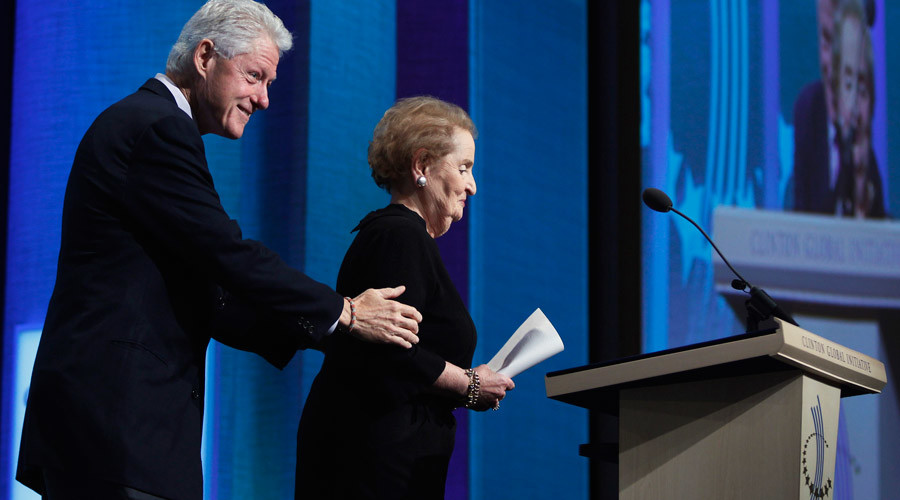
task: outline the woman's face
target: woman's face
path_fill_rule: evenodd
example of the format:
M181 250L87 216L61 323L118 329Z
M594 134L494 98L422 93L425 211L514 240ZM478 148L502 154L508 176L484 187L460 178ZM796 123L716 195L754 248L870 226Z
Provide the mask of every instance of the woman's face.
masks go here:
M476 194L476 184L473 173L475 146L471 133L460 128L456 128L452 137L453 150L426 168L424 173L427 179L427 184L422 190L422 206L428 230L434 238L444 234L453 222L459 221L462 217L467 197Z

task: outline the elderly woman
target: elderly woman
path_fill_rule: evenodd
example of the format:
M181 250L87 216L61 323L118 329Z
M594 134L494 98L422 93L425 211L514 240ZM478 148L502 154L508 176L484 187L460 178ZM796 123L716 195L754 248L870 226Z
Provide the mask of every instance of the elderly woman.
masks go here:
M410 349L361 342L348 335L329 336L324 363L312 386L300 423L295 498L336 499L416 499L443 498L449 460L454 446L455 420L451 410L460 406L479 411L498 407L506 392L515 386L511 379L482 365L469 370L476 342L476 329L444 266L434 239L444 234L452 223L462 218L466 199L477 191L473 175L475 126L460 107L427 96L401 99L387 111L375 129L368 155L374 181L391 194L391 205L368 214L354 229L358 234L346 254L338 276L337 291L351 298L366 288L406 284L406 292L397 299L416 308L424 316L419 328L419 343Z

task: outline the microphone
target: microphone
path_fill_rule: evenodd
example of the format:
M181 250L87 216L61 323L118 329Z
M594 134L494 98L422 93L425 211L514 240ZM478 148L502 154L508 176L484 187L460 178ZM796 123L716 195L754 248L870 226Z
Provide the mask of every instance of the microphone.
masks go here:
M665 192L653 187L643 190L642 199L649 208L655 211L665 213L671 211L677 214L695 226L712 246L723 261L738 279L732 281L731 285L735 290L748 291L750 298L744 303L748 313L747 325L748 331L758 330L759 322L774 316L799 327L797 322L786 312L761 288L753 286L736 271L705 231L692 219L675 208L669 196Z
M669 196L661 190L651 187L644 190L642 194L642 198L645 204L654 211L665 213L672 210L673 204Z

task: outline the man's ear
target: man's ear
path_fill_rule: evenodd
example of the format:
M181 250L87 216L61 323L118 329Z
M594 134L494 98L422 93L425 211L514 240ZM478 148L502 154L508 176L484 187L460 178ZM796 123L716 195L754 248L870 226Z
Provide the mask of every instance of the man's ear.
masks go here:
M205 79L208 75L212 67L215 54L214 43L208 39L203 39L198 44L193 53L193 61L197 72L200 77Z

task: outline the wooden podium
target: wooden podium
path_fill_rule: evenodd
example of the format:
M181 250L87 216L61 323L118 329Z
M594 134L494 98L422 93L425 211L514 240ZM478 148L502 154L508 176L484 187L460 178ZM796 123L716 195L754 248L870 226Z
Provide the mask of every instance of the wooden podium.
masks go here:
M833 490L840 397L880 392L887 380L882 362L777 319L775 329L610 362L548 373L545 379L547 395L552 399L619 416L619 499L831 499Z

